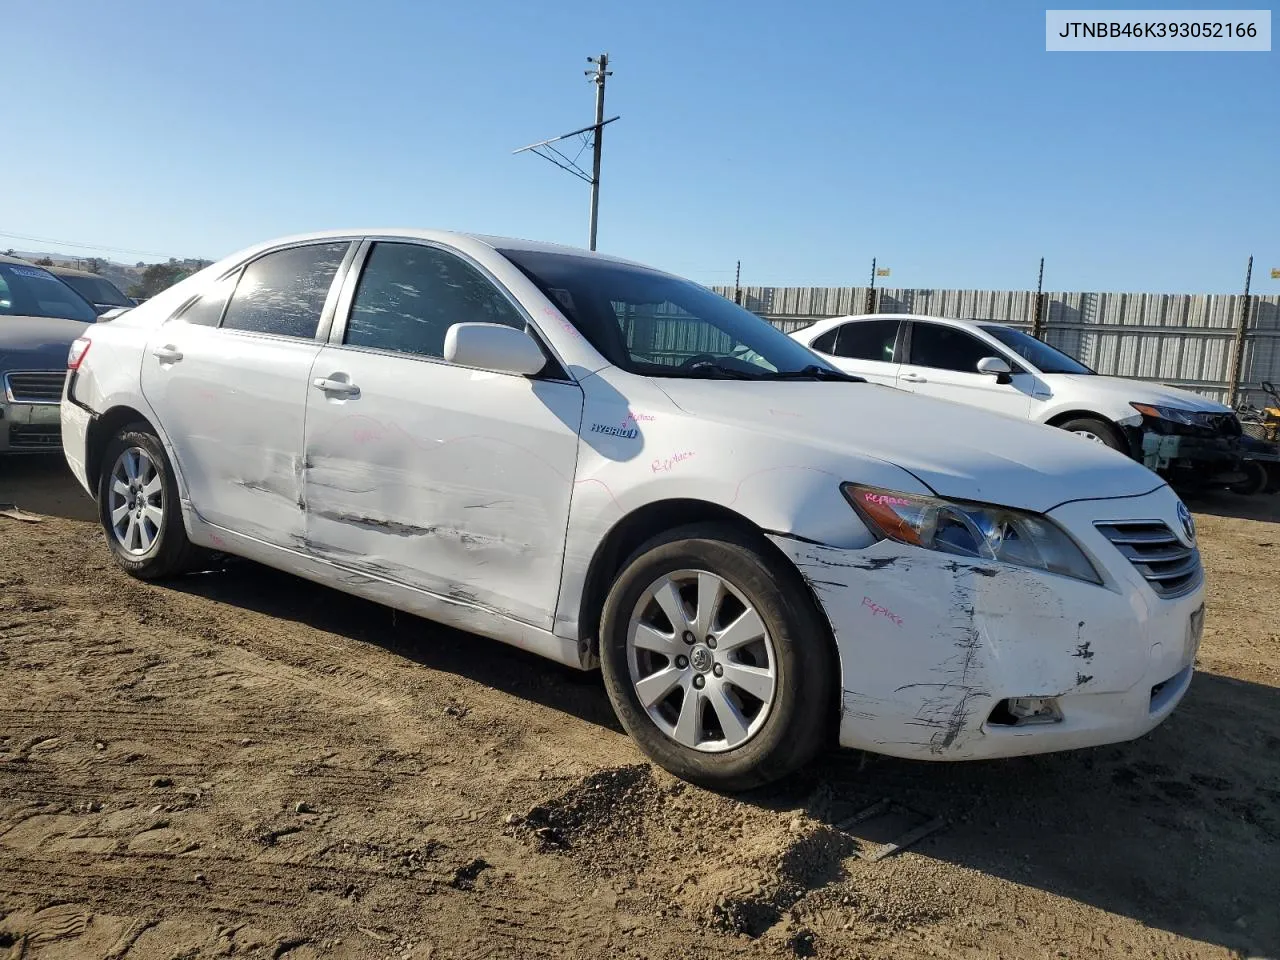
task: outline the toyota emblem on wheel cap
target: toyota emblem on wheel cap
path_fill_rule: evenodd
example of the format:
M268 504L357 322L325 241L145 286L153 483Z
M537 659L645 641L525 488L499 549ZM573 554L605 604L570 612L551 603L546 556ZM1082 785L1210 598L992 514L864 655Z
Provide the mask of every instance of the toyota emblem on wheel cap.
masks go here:
M1185 537L1188 545L1194 546L1196 542L1196 532L1194 520L1189 510L1183 502L1179 501L1177 508L1178 517L1181 523Z

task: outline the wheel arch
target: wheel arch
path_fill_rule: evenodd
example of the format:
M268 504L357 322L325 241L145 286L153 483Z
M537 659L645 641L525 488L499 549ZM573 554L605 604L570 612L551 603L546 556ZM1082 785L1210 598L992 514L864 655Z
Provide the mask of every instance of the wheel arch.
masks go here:
M1085 408L1074 408L1062 412L1056 413L1044 421L1045 425L1059 427L1070 420L1085 418L1097 420L1106 424L1120 433L1120 426L1110 417L1097 411Z
M99 480L103 454L110 439L123 427L131 423L142 423L155 433L164 448L180 494L180 498L185 499L187 489L182 472L166 435L153 418L131 404L123 403L112 407L92 419L86 432L85 449L85 476L96 492Z
M580 641L593 660L598 656L599 624L606 596L613 581L625 561L645 542L665 531L695 523L722 523L746 534L758 542L761 550L783 561L786 567L795 572L795 580L818 611L821 621L828 626L826 640L838 656L839 652L825 612L816 595L792 560L768 538L767 531L742 514L714 502L693 498L670 498L646 503L619 519L598 543L589 563L581 595L578 600L578 621Z

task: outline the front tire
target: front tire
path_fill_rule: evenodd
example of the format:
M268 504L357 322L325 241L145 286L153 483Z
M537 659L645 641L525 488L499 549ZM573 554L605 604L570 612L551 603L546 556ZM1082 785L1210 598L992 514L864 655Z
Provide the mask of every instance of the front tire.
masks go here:
M183 523L176 480L162 443L151 427L144 423L132 423L123 428L108 442L104 451L98 485L99 514L109 547L117 564L133 576L147 580L163 578L190 570L201 552L188 541Z
M808 762L827 742L836 715L838 666L826 624L798 573L768 549L768 543L726 525L706 524L681 527L650 540L625 562L605 601L600 629L600 657L606 688L621 724L650 758L679 777L712 789L744 790L777 780Z
M1097 442L1128 455L1129 451L1119 431L1110 423L1102 419L1082 417L1059 424L1059 428L1077 435L1083 438Z

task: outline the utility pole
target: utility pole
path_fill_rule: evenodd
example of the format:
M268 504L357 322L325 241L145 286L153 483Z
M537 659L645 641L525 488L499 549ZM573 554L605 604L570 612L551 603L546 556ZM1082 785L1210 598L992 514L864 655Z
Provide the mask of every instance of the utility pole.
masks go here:
M593 168L591 190L589 249L595 252L597 245L597 231L604 117L604 104L606 79L612 73L608 69L608 52L602 54L597 58L588 58L588 62L596 65L594 71L589 70L584 72L596 83L595 120L593 138Z
M735 304L741 305L740 270L741 272L741 261L738 259L735 274L735 291L734 300Z
M1240 381L1243 371L1243 356L1249 321L1251 302L1250 294L1253 259L1252 254L1248 261L1241 314L1235 333L1230 363L1230 370L1228 380L1228 392L1226 402L1228 406L1235 407Z
M595 123L556 137L551 138L517 149L513 153L532 152L591 185L589 244L591 250L596 250L603 127L620 118L615 116L606 120L603 115L606 77L613 75L608 68L608 54L604 53L597 57L587 57L588 62L595 65L594 69L583 71L596 85ZM555 145L575 137L583 137L583 146L573 158L563 152ZM586 148L588 136L593 149L593 164L591 174L578 165L577 159Z
M865 309L864 313L874 313L875 293L876 263L876 258L873 257L871 268L871 276Z
M1036 300L1034 310L1032 336L1039 339L1043 331L1043 303L1042 292L1044 268L1044 257L1040 257L1040 261Z

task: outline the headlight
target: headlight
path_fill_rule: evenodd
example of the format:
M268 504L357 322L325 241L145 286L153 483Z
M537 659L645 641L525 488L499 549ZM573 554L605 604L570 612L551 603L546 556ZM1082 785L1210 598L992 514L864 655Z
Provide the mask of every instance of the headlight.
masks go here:
M1175 407L1138 403L1130 403L1133 408L1145 416L1155 419L1161 419L1184 425L1194 426L1201 425L1201 416L1200 412Z
M1062 575L1097 584L1103 581L1080 547L1057 525L1044 516L1007 508L896 492L846 483L840 489L876 536L959 556L1004 562Z

